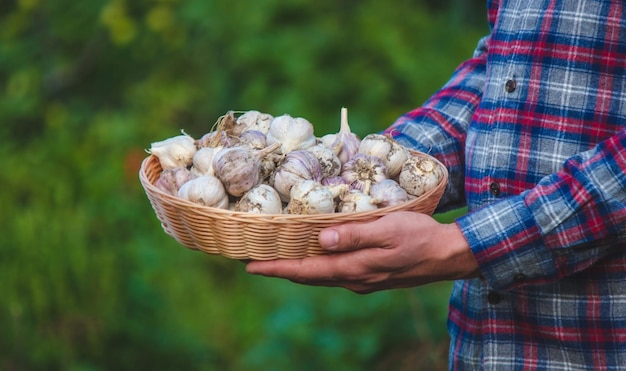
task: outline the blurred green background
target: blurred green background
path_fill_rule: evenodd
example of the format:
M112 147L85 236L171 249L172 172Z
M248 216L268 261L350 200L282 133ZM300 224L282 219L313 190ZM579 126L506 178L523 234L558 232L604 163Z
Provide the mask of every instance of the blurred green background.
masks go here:
M113 0L91 1L4 0L0 2L0 154L5 165L0 200L0 370L14 370L433 370L446 368L447 348L446 317L449 283L362 295L339 289L306 287L275 279L247 276L241 262L184 249L163 232L138 181L138 168L150 143L185 131L199 137L226 111L255 109L276 115L285 113L310 119L320 136L338 129L341 106L349 107L351 129L361 135L383 129L403 113L422 103L472 51L479 37L485 33L484 0L345 1L277 0ZM454 213L436 217L452 221Z

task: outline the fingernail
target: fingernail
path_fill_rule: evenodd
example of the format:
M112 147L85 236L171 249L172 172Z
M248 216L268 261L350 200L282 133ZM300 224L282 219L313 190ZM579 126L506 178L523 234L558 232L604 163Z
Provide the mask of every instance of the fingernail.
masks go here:
M332 249L336 247L338 243L339 236L336 230L327 230L325 231L320 232L320 236L319 240L321 246L327 249Z

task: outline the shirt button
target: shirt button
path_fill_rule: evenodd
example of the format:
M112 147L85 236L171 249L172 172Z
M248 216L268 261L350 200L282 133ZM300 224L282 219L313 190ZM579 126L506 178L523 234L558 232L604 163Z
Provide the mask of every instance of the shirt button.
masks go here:
M514 276L514 280L515 282L519 282L523 281L527 279L527 276L525 274L521 274L521 273Z
M494 291L490 291L488 294L487 299L489 303L493 305L497 304L501 301L501 297L498 293Z
M501 192L500 187L500 185L496 182L494 182L490 184L489 189L490 193L495 196L499 196Z
M516 89L516 82L514 79L510 79L506 81L505 86L505 91L508 93L513 93Z

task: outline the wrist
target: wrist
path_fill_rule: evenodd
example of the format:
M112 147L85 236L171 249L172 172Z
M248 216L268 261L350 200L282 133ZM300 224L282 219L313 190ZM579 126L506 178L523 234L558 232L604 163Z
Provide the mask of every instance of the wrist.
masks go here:
M454 279L466 279L480 277L480 271L479 266L466 238L462 232L460 227L455 223L445 224L444 232L445 244L444 246L448 246L447 250L449 254L446 260L449 262L453 280Z

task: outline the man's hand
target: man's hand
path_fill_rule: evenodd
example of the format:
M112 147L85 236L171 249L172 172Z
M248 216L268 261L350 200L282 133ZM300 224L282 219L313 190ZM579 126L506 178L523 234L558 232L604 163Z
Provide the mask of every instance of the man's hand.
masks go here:
M412 287L438 281L478 277L478 266L464 237L456 224L441 224L428 215L412 212L395 212L370 223L353 223L327 228L320 233L319 242L331 254L297 259L284 259L269 261L252 261L246 265L247 273L284 278L295 282L309 285L342 287L358 293L367 293L394 288Z

